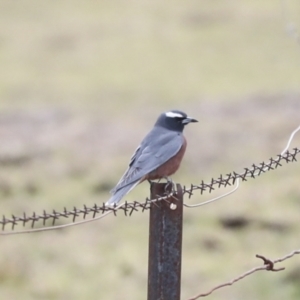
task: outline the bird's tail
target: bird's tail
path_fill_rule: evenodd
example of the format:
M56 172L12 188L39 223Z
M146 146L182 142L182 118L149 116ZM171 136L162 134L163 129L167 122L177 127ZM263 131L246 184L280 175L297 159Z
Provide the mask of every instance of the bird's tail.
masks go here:
M105 206L114 206L115 204L117 205L125 195L131 191L140 181L141 180L138 180L121 188L117 190L113 190L113 194L109 200L105 203Z

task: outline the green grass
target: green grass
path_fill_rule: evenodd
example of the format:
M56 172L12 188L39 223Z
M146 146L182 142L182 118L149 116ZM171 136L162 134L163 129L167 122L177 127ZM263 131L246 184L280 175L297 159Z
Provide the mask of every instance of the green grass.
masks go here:
M284 147L292 130L298 126L300 63L299 45L285 34L280 5L272 1L175 1L168 3L157 1L103 1L99 2L33 1L0 3L0 192L1 214L8 215L56 210L100 204L109 198L108 192L124 171L131 155L160 112L172 108L182 109L201 121L186 128L189 143L183 166L173 179L187 185L248 167L278 154ZM147 285L148 211L127 217L120 215L69 229L43 233L1 237L0 260L0 299L145 299ZM294 163L244 183L235 194L217 203L184 212L182 300L232 278L261 263L254 255L258 253L274 259L298 248L299 214L298 163ZM287 268L285 272L256 274L231 287L215 292L209 299L299 299L299 259L295 257L283 264ZM242 229L231 230L222 226L220 221L227 217L245 217L250 223ZM143 200L150 192L145 182L129 194L127 200ZM299 26L299 2L289 1L288 17ZM196 203L222 193L218 191L211 195L195 195L189 202ZM300 144L298 135L292 145ZM59 220L60 225L69 220Z

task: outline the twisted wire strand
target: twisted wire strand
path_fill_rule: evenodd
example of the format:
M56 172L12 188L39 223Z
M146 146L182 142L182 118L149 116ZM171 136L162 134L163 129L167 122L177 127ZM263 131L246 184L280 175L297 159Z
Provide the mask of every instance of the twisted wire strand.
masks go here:
M42 231L50 230L72 226L97 220L103 218L109 214L117 215L117 213L123 211L125 216L130 216L137 211L144 211L150 209L152 203L164 201L175 194L175 191L174 191L166 195L151 200L147 198L143 203L135 201L136 202L126 202L118 206L112 207L105 206L104 203L100 206L96 204L92 207L88 207L84 204L82 208L73 207L73 209L69 210L65 208L60 212L54 210L51 212L46 212L45 210L40 214L33 212L30 216L25 213L21 216L12 215L10 218L3 215L2 219L0 219L0 225L2 228L0 235L4 235ZM191 184L190 187L183 186L183 195L187 195L190 199L196 192L200 191L201 196L205 191L210 193L216 189L223 187L232 186L236 184L239 180L243 181L247 181L247 178L255 178L268 171L274 170L284 163L297 162L296 156L300 153L300 149L295 148L291 151L285 149L281 154L277 155L277 159L271 158L268 163L263 162L259 164L254 164L249 168L245 168L243 173L232 172L225 176L221 175L216 179L212 178L210 182L206 183L203 181L199 184ZM56 221L62 218L72 219L72 223L55 226ZM17 225L21 225L24 227L29 223L32 229L20 231L14 231ZM46 226L46 222L50 220L51 222L51 227L34 228L37 223L42 224L42 226ZM9 224L11 227L12 232L3 232ZM82 217L83 221L77 221L78 217ZM85 219L88 215L90 219Z

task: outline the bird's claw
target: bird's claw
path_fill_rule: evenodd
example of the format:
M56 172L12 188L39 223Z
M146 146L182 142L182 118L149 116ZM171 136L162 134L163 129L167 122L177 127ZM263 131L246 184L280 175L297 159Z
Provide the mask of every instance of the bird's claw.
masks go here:
M164 188L164 193L167 195L171 193L175 193L176 191L176 185L171 178L170 178L166 176L165 177L159 178L158 183L163 178L167 181ZM156 182L148 179L147 180L149 183L151 187L153 183L154 183ZM171 184L171 191L169 191L169 188Z
M170 184L171 186L171 193L173 193L177 190L175 188L176 186L172 179L168 177L166 177L164 178L168 181L167 182L165 186L165 193L168 194L169 194L169 191L168 191Z

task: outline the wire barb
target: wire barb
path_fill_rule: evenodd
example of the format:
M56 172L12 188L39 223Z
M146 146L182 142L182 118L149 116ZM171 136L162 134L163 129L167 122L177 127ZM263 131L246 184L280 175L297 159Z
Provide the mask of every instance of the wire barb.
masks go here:
M257 267L253 268L252 269L225 283L220 284L214 287L209 291L204 293L201 293L193 297L188 299L189 300L196 300L200 298L208 296L217 290L228 286L231 286L237 282L254 273L258 271L264 271L262 270L277 272L284 270L285 268L283 267L275 269L274 265L280 262L282 262L298 254L300 254L300 250L296 250L292 252L281 258L280 258L274 260L273 261L261 255L256 255L256 257L262 259L264 263L264 266Z

